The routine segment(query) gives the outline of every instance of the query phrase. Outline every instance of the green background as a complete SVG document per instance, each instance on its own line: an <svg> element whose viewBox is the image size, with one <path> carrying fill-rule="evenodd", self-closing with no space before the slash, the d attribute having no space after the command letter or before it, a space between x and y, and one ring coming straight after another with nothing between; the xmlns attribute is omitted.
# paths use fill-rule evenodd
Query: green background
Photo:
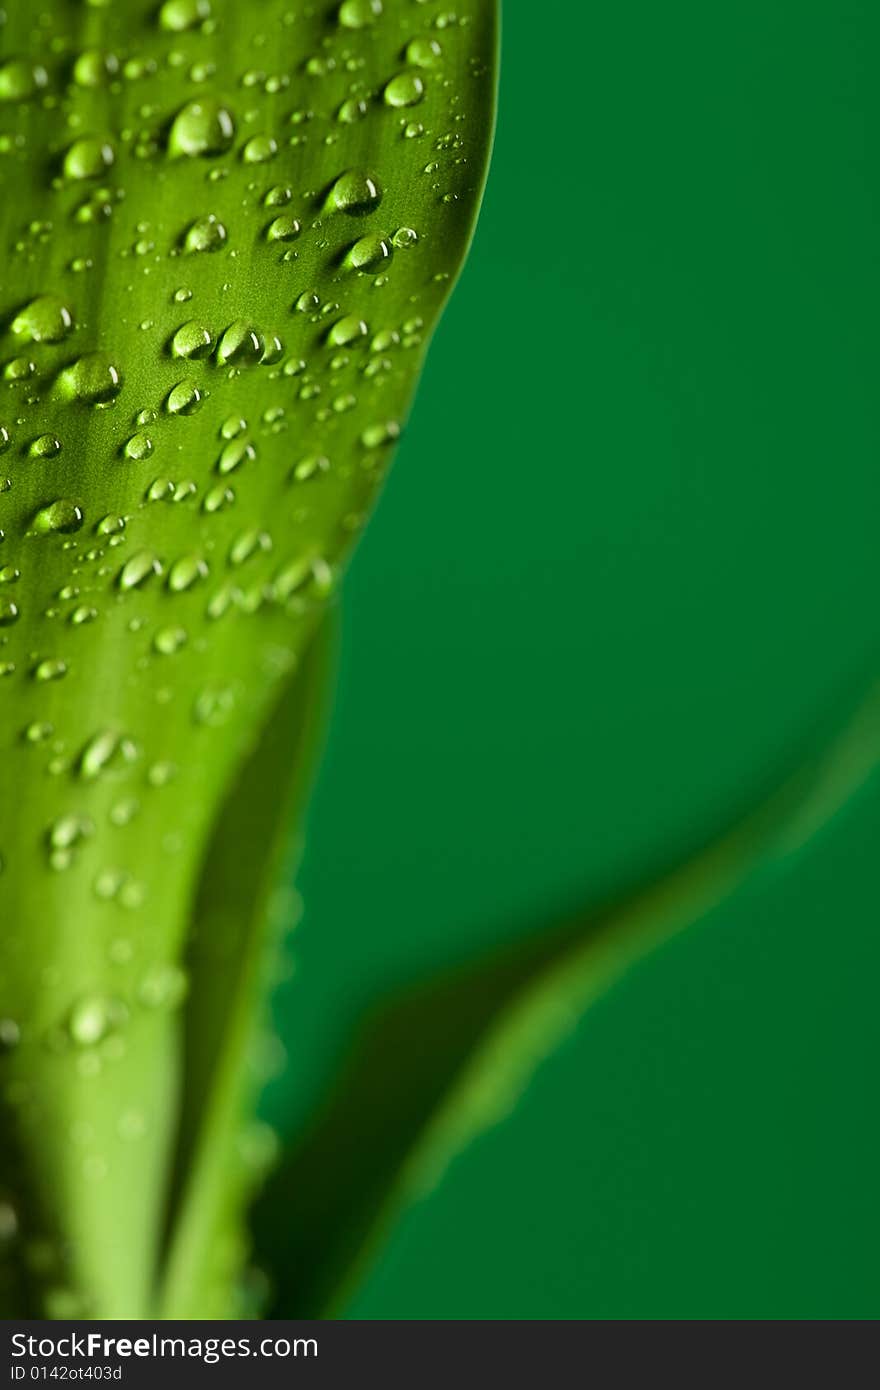
<svg viewBox="0 0 880 1390"><path fill-rule="evenodd" d="M580 6L507 6L497 150L474 253L438 335L392 478L347 580L339 692L298 882L307 906L279 1013L292 1065L269 1097L269 1113L291 1132L319 1101L364 1009L402 987L650 880L718 835L831 737L876 676L880 427L876 343L880 309L876 78L880 17L869 3L798 0ZM434 1195L409 1212L346 1311L351 1317L842 1318L878 1315L880 1125L876 1105L880 788L871 780L797 854L765 871L618 984L539 1071L514 1114L456 1160Z"/></svg>

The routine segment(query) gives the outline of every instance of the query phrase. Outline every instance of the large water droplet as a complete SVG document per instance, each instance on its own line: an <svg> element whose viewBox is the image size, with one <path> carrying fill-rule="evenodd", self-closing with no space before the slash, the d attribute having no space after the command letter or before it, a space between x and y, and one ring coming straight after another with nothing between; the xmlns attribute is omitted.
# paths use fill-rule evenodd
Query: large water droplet
<svg viewBox="0 0 880 1390"><path fill-rule="evenodd" d="M67 179L76 181L97 178L106 172L114 163L115 155L113 147L108 139L101 137L84 137L75 141L66 152L63 163L63 172Z"/></svg>
<svg viewBox="0 0 880 1390"><path fill-rule="evenodd" d="M165 0L160 9L158 17L160 27L167 31L180 33L193 28L200 24L212 14L210 0Z"/></svg>
<svg viewBox="0 0 880 1390"><path fill-rule="evenodd" d="M343 0L338 12L339 23L344 27L352 29L360 29L374 23L382 12L382 0Z"/></svg>
<svg viewBox="0 0 880 1390"><path fill-rule="evenodd" d="M82 510L78 504L71 499L59 498L46 505L35 514L32 524L32 532L41 535L49 535L55 533L68 534L76 532L82 527L84 518Z"/></svg>
<svg viewBox="0 0 880 1390"><path fill-rule="evenodd" d="M184 250L189 253L212 252L219 250L225 243L227 239L227 230L214 214L208 214L192 223L184 237Z"/></svg>
<svg viewBox="0 0 880 1390"><path fill-rule="evenodd" d="M0 67L0 102L15 102L28 100L34 98L47 86L48 76L44 68L23 58L16 58L5 61Z"/></svg>
<svg viewBox="0 0 880 1390"><path fill-rule="evenodd" d="M202 557L195 555L186 555L174 562L169 571L167 582L168 587L172 592L179 593L188 590L200 579L206 577L208 573L208 566Z"/></svg>
<svg viewBox="0 0 880 1390"><path fill-rule="evenodd" d="M349 268L364 272L374 271L390 260L392 253L392 247L388 240L374 233L359 239L348 251L345 258L345 263Z"/></svg>
<svg viewBox="0 0 880 1390"><path fill-rule="evenodd" d="M182 381L175 386L169 394L166 403L166 408L171 414L180 415L190 415L195 413L200 407L202 403L202 393L196 385L189 381Z"/></svg>
<svg viewBox="0 0 880 1390"><path fill-rule="evenodd" d="M123 380L121 370L107 354L100 352L93 352L84 355L61 373L59 380L66 393L84 403L97 406L107 406L115 400L122 388Z"/></svg>
<svg viewBox="0 0 880 1390"><path fill-rule="evenodd" d="M301 227L299 220L291 215L284 214L278 217L269 225L266 231L267 240L275 240L287 242L294 240L300 235Z"/></svg>
<svg viewBox="0 0 880 1390"><path fill-rule="evenodd" d="M333 325L328 334L328 343L333 346L343 346L350 345L368 334L368 325L356 315L348 315Z"/></svg>
<svg viewBox="0 0 880 1390"><path fill-rule="evenodd" d="M14 317L12 324L13 333L35 342L57 343L63 341L73 329L73 315L68 305L56 295L43 295L34 299Z"/></svg>
<svg viewBox="0 0 880 1390"><path fill-rule="evenodd" d="M211 332L203 325L193 320L182 325L175 333L171 342L171 350L173 355L183 358L200 358L206 356L210 353L213 342Z"/></svg>
<svg viewBox="0 0 880 1390"><path fill-rule="evenodd" d="M217 351L218 360L222 363L232 363L242 365L258 362L263 354L265 345L262 335L253 325L243 320L237 320L228 326L221 337Z"/></svg>
<svg viewBox="0 0 880 1390"><path fill-rule="evenodd" d="M171 156L206 157L223 154L231 147L235 133L235 125L231 112L215 99L206 98L188 103L179 111L172 124L168 139L168 149Z"/></svg>
<svg viewBox="0 0 880 1390"><path fill-rule="evenodd" d="M131 557L120 570L118 578L119 587L124 591L131 590L143 584L154 575L161 573L161 563L156 555L152 551L142 550Z"/></svg>
<svg viewBox="0 0 880 1390"><path fill-rule="evenodd" d="M345 213L353 215L365 214L379 206L382 196L378 181L369 175L358 170L350 170L340 175L333 184L329 198L329 206Z"/></svg>

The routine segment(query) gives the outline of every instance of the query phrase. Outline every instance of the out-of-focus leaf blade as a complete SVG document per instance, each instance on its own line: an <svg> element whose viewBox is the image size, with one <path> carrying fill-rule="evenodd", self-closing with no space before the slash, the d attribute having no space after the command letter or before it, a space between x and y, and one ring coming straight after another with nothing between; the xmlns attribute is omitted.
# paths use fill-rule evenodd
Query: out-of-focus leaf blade
<svg viewBox="0 0 880 1390"><path fill-rule="evenodd" d="M875 770L880 751L880 696L873 690L823 753L789 776L771 797L693 859L624 902L612 904L416 990L386 1006L365 1024L331 1093L269 1185L255 1212L257 1247L275 1282L275 1316L328 1316L344 1310L344 1300L400 1211L432 1189L450 1162L474 1137L508 1113L536 1070L597 998L647 952L703 916L756 872L791 853L829 820Z"/></svg>
<svg viewBox="0 0 880 1390"><path fill-rule="evenodd" d="M31 1313L142 1316L150 1305L178 1103L178 1026L189 914L218 806L310 635L376 493L410 403L425 347L467 249L485 174L494 105L495 7L491 0L462 0L454 12L401 0L302 7L275 0L248 7L229 0L116 0L112 5L46 0L37 23L29 6L10 6L0 37L0 232L4 269L0 299L0 749L3 771L0 804L0 1058L4 1145L3 1196L30 1257Z"/></svg>
<svg viewBox="0 0 880 1390"><path fill-rule="evenodd" d="M331 622L327 617L307 648L301 670L290 679L250 759L245 763L226 801L208 848L193 915L186 965L191 984L185 1012L181 1124L169 1226L169 1247L159 1302L179 1316L224 1317L235 1304L234 1294L246 1251L240 1226L242 1209L258 1177L268 1135L254 1126L249 1106L261 1083L260 1053L266 1042L264 1010L281 933L290 927L297 914L291 891L281 891L282 880L289 877L298 837L298 817L307 797L329 695L333 665Z"/></svg>

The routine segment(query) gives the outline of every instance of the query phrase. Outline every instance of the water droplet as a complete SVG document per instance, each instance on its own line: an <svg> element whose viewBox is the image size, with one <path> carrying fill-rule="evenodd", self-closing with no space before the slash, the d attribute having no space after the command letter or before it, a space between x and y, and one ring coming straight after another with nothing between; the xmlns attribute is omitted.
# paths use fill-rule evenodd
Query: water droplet
<svg viewBox="0 0 880 1390"><path fill-rule="evenodd" d="M125 456L132 461L142 461L148 458L153 452L153 441L146 433L137 432L127 440L124 450Z"/></svg>
<svg viewBox="0 0 880 1390"><path fill-rule="evenodd" d="M51 850L71 850L94 833L94 826L89 818L75 813L68 813L55 820L48 831L48 843Z"/></svg>
<svg viewBox="0 0 880 1390"><path fill-rule="evenodd" d="M236 132L232 113L218 101L206 98L188 103L179 111L172 124L168 138L168 149L171 156L206 157L224 154L231 146Z"/></svg>
<svg viewBox="0 0 880 1390"><path fill-rule="evenodd" d="M225 243L227 239L227 230L223 223L213 214L209 214L194 221L188 229L184 238L184 250L189 253L214 252L220 249Z"/></svg>
<svg viewBox="0 0 880 1390"><path fill-rule="evenodd" d="M228 326L221 338L218 346L217 355L220 362L241 365L258 362L263 354L265 345L262 336L254 326L243 320L237 320Z"/></svg>
<svg viewBox="0 0 880 1390"><path fill-rule="evenodd" d="M62 447L61 442L55 435L45 434L32 441L28 451L30 458L46 460L53 458L60 454Z"/></svg>
<svg viewBox="0 0 880 1390"><path fill-rule="evenodd" d="M258 552L270 551L272 544L271 538L267 532L255 529L250 529L240 534L231 545L229 553L229 560L232 565L238 566L244 563L253 555Z"/></svg>
<svg viewBox="0 0 880 1390"><path fill-rule="evenodd" d="M400 425L394 421L388 421L373 424L367 427L361 435L361 442L367 449L375 449L394 442L400 437Z"/></svg>
<svg viewBox="0 0 880 1390"><path fill-rule="evenodd" d="M377 180L360 171L350 170L339 176L334 183L330 193L329 206L347 214L360 215L371 211L380 205L382 195Z"/></svg>
<svg viewBox="0 0 880 1390"><path fill-rule="evenodd" d="M291 475L294 480L300 482L306 481L329 469L330 465L328 458L318 455L312 455L302 459L294 466Z"/></svg>
<svg viewBox="0 0 880 1390"><path fill-rule="evenodd" d="M209 514L213 514L233 504L235 500L235 494L231 488L223 485L218 485L208 491L203 500L202 506L204 511Z"/></svg>
<svg viewBox="0 0 880 1390"><path fill-rule="evenodd" d="M375 270L390 259L392 254L391 244L384 238L378 235L368 235L358 240L348 251L345 258L345 263L349 268L365 272Z"/></svg>
<svg viewBox="0 0 880 1390"><path fill-rule="evenodd" d="M244 462L253 460L256 456L256 450L252 444L243 440L233 440L225 445L218 458L216 468L221 475L227 475L237 470Z"/></svg>
<svg viewBox="0 0 880 1390"><path fill-rule="evenodd" d="M271 135L263 134L253 136L247 141L242 150L242 160L247 163L262 163L271 160L277 153L278 148L276 140Z"/></svg>
<svg viewBox="0 0 880 1390"><path fill-rule="evenodd" d="M173 355L183 358L200 358L209 354L213 344L211 332L203 325L193 320L182 325L175 333L171 342L171 350Z"/></svg>
<svg viewBox="0 0 880 1390"><path fill-rule="evenodd" d="M123 378L120 369L106 353L92 352L81 357L71 366L63 371L59 379L66 393L87 404L98 406L107 406L115 400L122 388Z"/></svg>
<svg viewBox="0 0 880 1390"><path fill-rule="evenodd" d="M12 1018L4 1017L0 1019L0 1051L11 1051L20 1042L20 1027ZM2 1237L2 1226L0 1226L0 1237Z"/></svg>
<svg viewBox="0 0 880 1390"><path fill-rule="evenodd" d="M266 239L288 242L294 240L301 234L301 224L298 219L290 215L285 214L277 217L266 229Z"/></svg>
<svg viewBox="0 0 880 1390"><path fill-rule="evenodd" d="M68 179L78 181L101 177L114 163L115 155L113 147L108 139L99 137L84 137L75 141L66 152L63 163L64 176Z"/></svg>
<svg viewBox="0 0 880 1390"><path fill-rule="evenodd" d="M72 311L62 299L54 295L44 295L31 300L29 304L16 315L11 325L13 333L26 338L33 342L57 343L63 341L73 329L74 322Z"/></svg>
<svg viewBox="0 0 880 1390"><path fill-rule="evenodd" d="M153 647L156 652L163 655L172 655L181 649L187 642L187 634L185 628L178 626L170 626L160 629L153 638Z"/></svg>
<svg viewBox="0 0 880 1390"><path fill-rule="evenodd" d="M367 335L369 330L367 324L355 315L348 315L333 325L328 334L327 341L333 346L346 346Z"/></svg>
<svg viewBox="0 0 880 1390"><path fill-rule="evenodd" d="M191 415L199 409L202 403L202 393L196 385L189 381L181 381L170 392L166 402L167 409L171 414L180 415Z"/></svg>
<svg viewBox="0 0 880 1390"><path fill-rule="evenodd" d="M160 9L158 17L160 27L167 31L178 33L194 28L210 17L211 13L210 0L165 0Z"/></svg>
<svg viewBox="0 0 880 1390"><path fill-rule="evenodd" d="M118 578L119 587L124 591L131 590L145 583L150 577L161 573L161 563L158 558L153 552L146 550L141 550L131 557L120 570Z"/></svg>
<svg viewBox="0 0 880 1390"><path fill-rule="evenodd" d="M337 120L344 124L354 124L364 118L368 109L367 102L360 98L348 98L341 104L337 112Z"/></svg>
<svg viewBox="0 0 880 1390"><path fill-rule="evenodd" d="M437 39L418 37L410 41L404 54L408 65L426 68L436 67L442 55L442 48Z"/></svg>
<svg viewBox="0 0 880 1390"><path fill-rule="evenodd" d="M89 88L99 87L117 75L119 70L119 62L115 54L97 49L89 49L82 52L76 59L73 69L73 80L79 86Z"/></svg>
<svg viewBox="0 0 880 1390"><path fill-rule="evenodd" d="M66 674L68 669L65 660L53 658L40 661L33 669L33 675L36 680L42 682L47 682L62 679Z"/></svg>
<svg viewBox="0 0 880 1390"><path fill-rule="evenodd" d="M344 27L352 29L360 29L374 23L377 18L382 12L382 0L343 0L338 12L339 23Z"/></svg>
<svg viewBox="0 0 880 1390"><path fill-rule="evenodd" d="M120 767L135 760L137 749L131 740L112 730L102 730L93 736L86 745L81 755L79 765L80 775L86 780L93 780L112 767Z"/></svg>
<svg viewBox="0 0 880 1390"><path fill-rule="evenodd" d="M112 1029L125 1021L125 1009L120 1003L100 995L88 995L77 1002L70 1011L67 1027L71 1040L76 1046L86 1048L94 1046L100 1042L110 1033Z"/></svg>
<svg viewBox="0 0 880 1390"><path fill-rule="evenodd" d="M394 234L392 241L395 248L400 249L408 249L414 246L418 241L418 234L414 229L407 227L400 227Z"/></svg>
<svg viewBox="0 0 880 1390"><path fill-rule="evenodd" d="M225 440L230 440L235 438L247 429L247 424L246 420L239 416L231 416L226 419L221 427L221 435Z"/></svg>
<svg viewBox="0 0 880 1390"><path fill-rule="evenodd" d="M138 998L145 1007L153 1009L173 1008L181 1003L186 993L187 981L184 971L178 965L169 963L151 967L142 978L138 991Z"/></svg>
<svg viewBox="0 0 880 1390"><path fill-rule="evenodd" d="M35 514L32 524L32 532L41 535L48 535L56 533L70 534L79 530L83 524L84 516L80 507L73 500L60 498L46 505Z"/></svg>
<svg viewBox="0 0 880 1390"><path fill-rule="evenodd" d="M188 590L199 580L207 576L209 567L202 557L195 555L187 555L175 561L170 568L167 581L167 586L172 592L179 593Z"/></svg>
<svg viewBox="0 0 880 1390"><path fill-rule="evenodd" d="M9 59L0 66L0 102L15 102L24 101L34 98L47 86L48 76L44 68L23 58Z"/></svg>

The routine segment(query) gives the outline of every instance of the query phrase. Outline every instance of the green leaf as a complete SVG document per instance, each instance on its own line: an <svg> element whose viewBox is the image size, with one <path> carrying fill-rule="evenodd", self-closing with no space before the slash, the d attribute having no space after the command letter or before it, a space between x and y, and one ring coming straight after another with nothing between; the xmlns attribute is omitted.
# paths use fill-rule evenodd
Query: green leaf
<svg viewBox="0 0 880 1390"><path fill-rule="evenodd" d="M872 689L824 749L788 776L766 800L686 863L622 901L609 904L427 984L390 1003L365 1022L340 1075L284 1165L273 1176L255 1211L257 1246L276 1288L275 1317L336 1316L400 1212L433 1189L450 1163L477 1135L509 1114L540 1064L574 1028L587 1009L645 954L708 913L751 876L793 853L821 830L871 776L880 757L880 694Z"/></svg>
<svg viewBox="0 0 880 1390"><path fill-rule="evenodd" d="M218 808L304 650L375 496L410 403L426 344L467 250L485 174L494 108L495 7L491 0L463 0L451 19L435 4L417 8L403 0L295 8L279 0L248 7L218 0L117 0L113 5L47 0L39 27L24 5L10 9L0 64L0 150L5 195L0 224L7 272L0 302L0 722L5 792L0 810L0 1079L4 1109L3 1200L28 1270L31 1313L141 1317L151 1306L177 1121L203 1098L181 1093L180 1022L191 908Z"/></svg>
<svg viewBox="0 0 880 1390"><path fill-rule="evenodd" d="M163 1273L159 1307L178 1317L224 1317L235 1307L236 1289L247 1248L242 1229L242 1209L255 1188L265 1159L273 1156L273 1135L252 1120L268 1038L257 1031L271 987L278 942L297 915L290 891L280 890L295 859L298 814L308 797L334 667L331 623L326 619L307 649L300 671L286 685L277 706L225 804L207 852L192 919L187 964L191 987L185 1015L183 1104L176 1162L177 1178L169 1221L170 1245Z"/></svg>

